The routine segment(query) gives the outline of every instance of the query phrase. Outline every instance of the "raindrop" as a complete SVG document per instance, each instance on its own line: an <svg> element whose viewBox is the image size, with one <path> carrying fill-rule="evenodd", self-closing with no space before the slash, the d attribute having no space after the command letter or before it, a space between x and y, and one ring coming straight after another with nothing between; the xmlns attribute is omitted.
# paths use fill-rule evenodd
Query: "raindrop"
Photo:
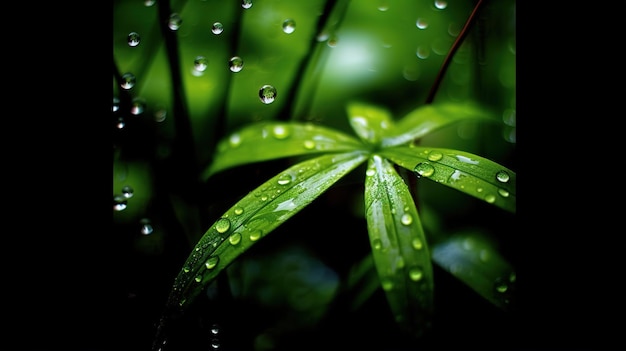
<svg viewBox="0 0 626 351"><path fill-rule="evenodd" d="M240 145L241 143L241 136L237 133L233 133L229 138L229 143L231 147L236 147Z"/></svg>
<svg viewBox="0 0 626 351"><path fill-rule="evenodd" d="M372 247L377 250L381 249L382 247L382 241L379 239L374 239L372 242Z"/></svg>
<svg viewBox="0 0 626 351"><path fill-rule="evenodd" d="M234 210L234 213L237 215L241 215L244 211L244 209L240 207L236 207Z"/></svg>
<svg viewBox="0 0 626 351"><path fill-rule="evenodd" d="M428 26L428 24L425 19L421 18L418 18L416 21L416 27L420 29L426 29Z"/></svg>
<svg viewBox="0 0 626 351"><path fill-rule="evenodd" d="M310 150L314 149L315 147L315 142L310 140L305 140L303 144L305 149Z"/></svg>
<svg viewBox="0 0 626 351"><path fill-rule="evenodd" d="M140 222L141 226L141 234L146 235L152 234L154 230L150 220L146 218L142 218Z"/></svg>
<svg viewBox="0 0 626 351"><path fill-rule="evenodd" d="M423 248L423 244L421 240L418 238L414 238L412 241L412 245L414 249L419 250Z"/></svg>
<svg viewBox="0 0 626 351"><path fill-rule="evenodd" d="M214 351L215 350L219 349L221 345L219 339L215 338L214 337L211 341L211 347Z"/></svg>
<svg viewBox="0 0 626 351"><path fill-rule="evenodd" d="M285 185L289 184L292 180L292 176L290 174L286 173L285 173L278 177L277 183L280 185Z"/></svg>
<svg viewBox="0 0 626 351"><path fill-rule="evenodd" d="M118 111L120 107L120 101L118 97L113 97L113 101L112 110L114 112Z"/></svg>
<svg viewBox="0 0 626 351"><path fill-rule="evenodd" d="M419 162L415 167L413 171L415 172L418 177L429 177L433 175L435 170L433 166L430 164L426 162Z"/></svg>
<svg viewBox="0 0 626 351"><path fill-rule="evenodd" d="M215 225L215 229L220 233L224 233L228 231L229 230L231 225L230 220L229 220L226 218L220 218Z"/></svg>
<svg viewBox="0 0 626 351"><path fill-rule="evenodd" d="M509 193L507 190L500 188L498 190L499 195L506 198L507 196L508 198L510 194Z"/></svg>
<svg viewBox="0 0 626 351"><path fill-rule="evenodd" d="M496 179L500 182L505 183L509 181L510 177L508 173L506 171L502 170L496 173Z"/></svg>
<svg viewBox="0 0 626 351"><path fill-rule="evenodd" d="M401 219L401 223L404 225L410 225L413 221L413 219L411 215L407 213L406 213L402 215Z"/></svg>
<svg viewBox="0 0 626 351"><path fill-rule="evenodd" d="M447 1L443 0L435 0L434 4L436 8L442 10L446 8L448 4Z"/></svg>
<svg viewBox="0 0 626 351"><path fill-rule="evenodd" d="M203 72L206 70L208 63L208 59L204 56L197 56L194 60L194 69L199 72Z"/></svg>
<svg viewBox="0 0 626 351"><path fill-rule="evenodd" d="M154 120L159 123L165 121L165 120L167 116L167 112L165 108L162 108L155 111L154 116Z"/></svg>
<svg viewBox="0 0 626 351"><path fill-rule="evenodd" d="M193 279L197 282L200 283L202 280L202 275L198 275Z"/></svg>
<svg viewBox="0 0 626 351"><path fill-rule="evenodd" d="M120 83L121 88L127 90L133 88L136 82L136 77L131 73L126 73L121 76L122 80Z"/></svg>
<svg viewBox="0 0 626 351"><path fill-rule="evenodd" d="M285 19L282 24L282 28L284 33L289 34L293 33L295 30L296 23L295 22L293 19Z"/></svg>
<svg viewBox="0 0 626 351"><path fill-rule="evenodd" d="M156 2L156 0L145 0L144 3L144 4L146 7L150 7L154 5Z"/></svg>
<svg viewBox="0 0 626 351"><path fill-rule="evenodd" d="M212 325L210 330L211 334L215 335L219 334L220 330L219 325L215 324Z"/></svg>
<svg viewBox="0 0 626 351"><path fill-rule="evenodd" d="M495 195L491 194L487 194L484 199L485 199L486 202L490 203L494 203L496 199Z"/></svg>
<svg viewBox="0 0 626 351"><path fill-rule="evenodd" d="M223 24L220 22L215 22L212 26L212 33L218 35L222 33L224 28L223 29Z"/></svg>
<svg viewBox="0 0 626 351"><path fill-rule="evenodd" d="M443 158L443 154L441 152L435 151L431 151L428 156L428 160L433 161L438 161L442 159Z"/></svg>
<svg viewBox="0 0 626 351"><path fill-rule="evenodd" d="M274 127L272 131L272 135L277 139L283 139L287 138L290 135L289 130L289 129L282 125L278 125Z"/></svg>
<svg viewBox="0 0 626 351"><path fill-rule="evenodd" d="M119 117L117 121L117 124L116 125L118 129L123 129L125 126L126 125L123 117Z"/></svg>
<svg viewBox="0 0 626 351"><path fill-rule="evenodd" d="M114 195L113 208L116 211L121 211L127 208L127 198L122 195L116 195L115 197Z"/></svg>
<svg viewBox="0 0 626 351"><path fill-rule="evenodd" d="M269 104L273 102L275 100L277 93L276 89L271 85L264 85L260 88L259 92L259 96L261 101L265 104Z"/></svg>
<svg viewBox="0 0 626 351"><path fill-rule="evenodd" d="M393 283L390 279L386 279L386 278L381 280L381 283L383 290L388 291L390 291L393 287Z"/></svg>
<svg viewBox="0 0 626 351"><path fill-rule="evenodd" d="M259 229L255 230L253 230L249 235L249 239L252 241L256 241L260 239L262 234L262 231Z"/></svg>
<svg viewBox="0 0 626 351"><path fill-rule="evenodd" d="M229 240L230 244L235 245L237 245L241 240L241 234L239 233L233 233L229 238Z"/></svg>
<svg viewBox="0 0 626 351"><path fill-rule="evenodd" d="M175 31L179 29L182 23L182 19L178 13L174 13L170 15L168 22L168 26L171 30Z"/></svg>
<svg viewBox="0 0 626 351"><path fill-rule="evenodd" d="M368 176L372 176L376 174L376 170L372 168L368 168L370 169L367 169L366 174Z"/></svg>
<svg viewBox="0 0 626 351"><path fill-rule="evenodd" d="M425 59L429 57L430 55L430 51L428 47L427 47L422 46L418 47L416 52L416 56L421 59Z"/></svg>
<svg viewBox="0 0 626 351"><path fill-rule="evenodd" d="M238 56L233 56L229 61L229 65L230 71L235 72L240 72L242 69L244 64L242 58Z"/></svg>
<svg viewBox="0 0 626 351"><path fill-rule="evenodd" d="M497 279L494 286L496 291L500 293L504 293L508 290L508 286L504 280L499 278L500 279Z"/></svg>
<svg viewBox="0 0 626 351"><path fill-rule="evenodd" d="M126 199L131 198L134 194L134 190L132 187L127 185L122 188L122 194Z"/></svg>
<svg viewBox="0 0 626 351"><path fill-rule="evenodd" d="M143 113L145 109L145 100L141 98L137 97L133 99L130 111L132 115L139 115Z"/></svg>
<svg viewBox="0 0 626 351"><path fill-rule="evenodd" d="M219 257L217 256L212 256L205 262L205 266L207 269L211 269L215 268L219 261Z"/></svg>
<svg viewBox="0 0 626 351"><path fill-rule="evenodd" d="M252 6L252 0L242 0L242 5L241 3L242 8L247 9L251 8Z"/></svg>
<svg viewBox="0 0 626 351"><path fill-rule="evenodd" d="M140 42L140 37L138 33L136 32L132 32L130 33L129 33L127 38L128 40L128 45L132 47L136 47Z"/></svg>
<svg viewBox="0 0 626 351"><path fill-rule="evenodd" d="M414 281L418 281L422 279L423 275L423 273L422 269L418 267L413 267L415 268L410 269L409 274L410 279Z"/></svg>

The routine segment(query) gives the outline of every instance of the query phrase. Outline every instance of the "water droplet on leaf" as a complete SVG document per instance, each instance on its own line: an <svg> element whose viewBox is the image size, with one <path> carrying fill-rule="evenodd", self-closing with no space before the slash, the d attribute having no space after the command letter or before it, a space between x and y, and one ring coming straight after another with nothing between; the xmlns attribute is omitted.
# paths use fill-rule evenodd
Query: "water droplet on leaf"
<svg viewBox="0 0 626 351"><path fill-rule="evenodd" d="M264 85L260 88L259 93L259 97L261 101L265 104L269 104L273 102L275 100L277 93L276 89L271 85Z"/></svg>

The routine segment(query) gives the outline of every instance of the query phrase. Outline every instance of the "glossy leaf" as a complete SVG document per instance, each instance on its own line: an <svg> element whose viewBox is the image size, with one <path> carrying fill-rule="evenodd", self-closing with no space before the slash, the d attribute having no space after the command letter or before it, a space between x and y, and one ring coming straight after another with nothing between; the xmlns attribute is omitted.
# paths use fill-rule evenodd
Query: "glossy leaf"
<svg viewBox="0 0 626 351"><path fill-rule="evenodd" d="M516 280L516 275L510 263L505 260L499 253L496 246L488 237L477 232L458 233L451 238L433 246L432 251L433 260L439 265L471 288L483 297L498 307L505 310L509 309L513 303Z"/></svg>
<svg viewBox="0 0 626 351"><path fill-rule="evenodd" d="M363 142L373 145L378 145L385 136L386 136L393 130L394 122L391 114L388 110L381 107L360 102L354 101L347 104L347 112L350 124L357 135Z"/></svg>
<svg viewBox="0 0 626 351"><path fill-rule="evenodd" d="M176 279L168 303L170 307L183 309L236 258L269 233L294 215L320 195L342 177L367 159L362 152L325 155L296 164L267 181L247 195L223 214L209 229L195 246Z"/></svg>
<svg viewBox="0 0 626 351"><path fill-rule="evenodd" d="M382 140L382 146L386 147L406 144L414 140L422 137L438 129L463 121L497 121L489 111L477 105L469 103L447 103L434 105L432 104L421 106L414 110L398 121L396 123L395 129L397 133L393 136L387 137Z"/></svg>
<svg viewBox="0 0 626 351"><path fill-rule="evenodd" d="M369 161L365 183L365 206L368 231L374 260L381 284L397 323L418 337L428 327L433 308L433 289L434 285L431 258L419 215L408 188L391 163L375 154Z"/></svg>
<svg viewBox="0 0 626 351"><path fill-rule="evenodd" d="M205 179L216 173L225 169L246 164L293 156L310 155L322 153L351 151L362 148L363 144L354 137L333 129L310 123L260 122L241 128L219 142L214 161L204 173L203 177Z"/></svg>
<svg viewBox="0 0 626 351"><path fill-rule="evenodd" d="M455 189L508 211L516 213L516 173L506 167L488 159L466 152L448 149L411 146L399 146L385 149L380 154L397 164L413 172L419 177L425 178Z"/></svg>

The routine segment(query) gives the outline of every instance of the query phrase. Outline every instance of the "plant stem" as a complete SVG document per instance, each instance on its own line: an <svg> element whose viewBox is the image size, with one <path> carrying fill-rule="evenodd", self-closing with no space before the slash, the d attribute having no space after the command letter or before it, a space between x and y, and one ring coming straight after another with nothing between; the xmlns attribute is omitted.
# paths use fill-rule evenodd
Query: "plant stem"
<svg viewBox="0 0 626 351"><path fill-rule="evenodd" d="M444 75L454 55L459 48L463 42L468 33L470 28L474 22L480 9L484 2L483 0L478 0L472 12L466 22L460 33L455 40L450 50L446 56L443 63L431 88L428 95L425 103L428 104L432 103L435 95L440 85Z"/></svg>

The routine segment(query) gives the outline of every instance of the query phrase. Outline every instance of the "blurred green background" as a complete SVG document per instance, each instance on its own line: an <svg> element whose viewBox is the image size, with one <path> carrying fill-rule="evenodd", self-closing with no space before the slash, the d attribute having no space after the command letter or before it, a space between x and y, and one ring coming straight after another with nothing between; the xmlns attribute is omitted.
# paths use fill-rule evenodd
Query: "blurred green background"
<svg viewBox="0 0 626 351"><path fill-rule="evenodd" d="M387 0L322 1L254 0L245 9L240 0L200 0L172 1L114 0L112 14L113 90L113 234L121 252L112 266L121 281L116 290L121 316L111 341L117 349L148 349L173 279L197 239L224 210L276 172L287 166L291 160L281 160L230 170L205 181L198 176L210 162L217 140L246 123L263 120L308 121L334 127L352 134L344 111L347 101L360 100L386 107L397 118L424 104L446 55L475 7L477 1ZM381 290L373 291L370 299L354 309L355 292L341 290L350 271L369 254L369 246L362 208L362 172L355 172L260 243L229 269L228 280L221 281L181 323L173 342L182 349L211 349L211 341L220 342L220 349L289 349L323 347L331 345L373 349L407 349L421 344L396 331ZM420 144L468 151L491 159L515 171L516 53L515 0L486 1L446 73L433 102L473 100L492 110L502 123L487 126L466 123L431 134ZM436 271L436 333L420 342L445 348L489 348L515 338L513 318L496 309L441 269ZM498 239L502 251L515 263L514 244L506 233L515 218L474 199L440 186L420 182L420 205L426 231L439 235L478 226ZM268 105L261 102L258 90L266 83L276 88L276 99ZM242 70L231 72L228 61L236 55L244 61ZM121 83L128 81L133 86L126 90ZM217 334L212 331L213 323L219 326Z"/></svg>

